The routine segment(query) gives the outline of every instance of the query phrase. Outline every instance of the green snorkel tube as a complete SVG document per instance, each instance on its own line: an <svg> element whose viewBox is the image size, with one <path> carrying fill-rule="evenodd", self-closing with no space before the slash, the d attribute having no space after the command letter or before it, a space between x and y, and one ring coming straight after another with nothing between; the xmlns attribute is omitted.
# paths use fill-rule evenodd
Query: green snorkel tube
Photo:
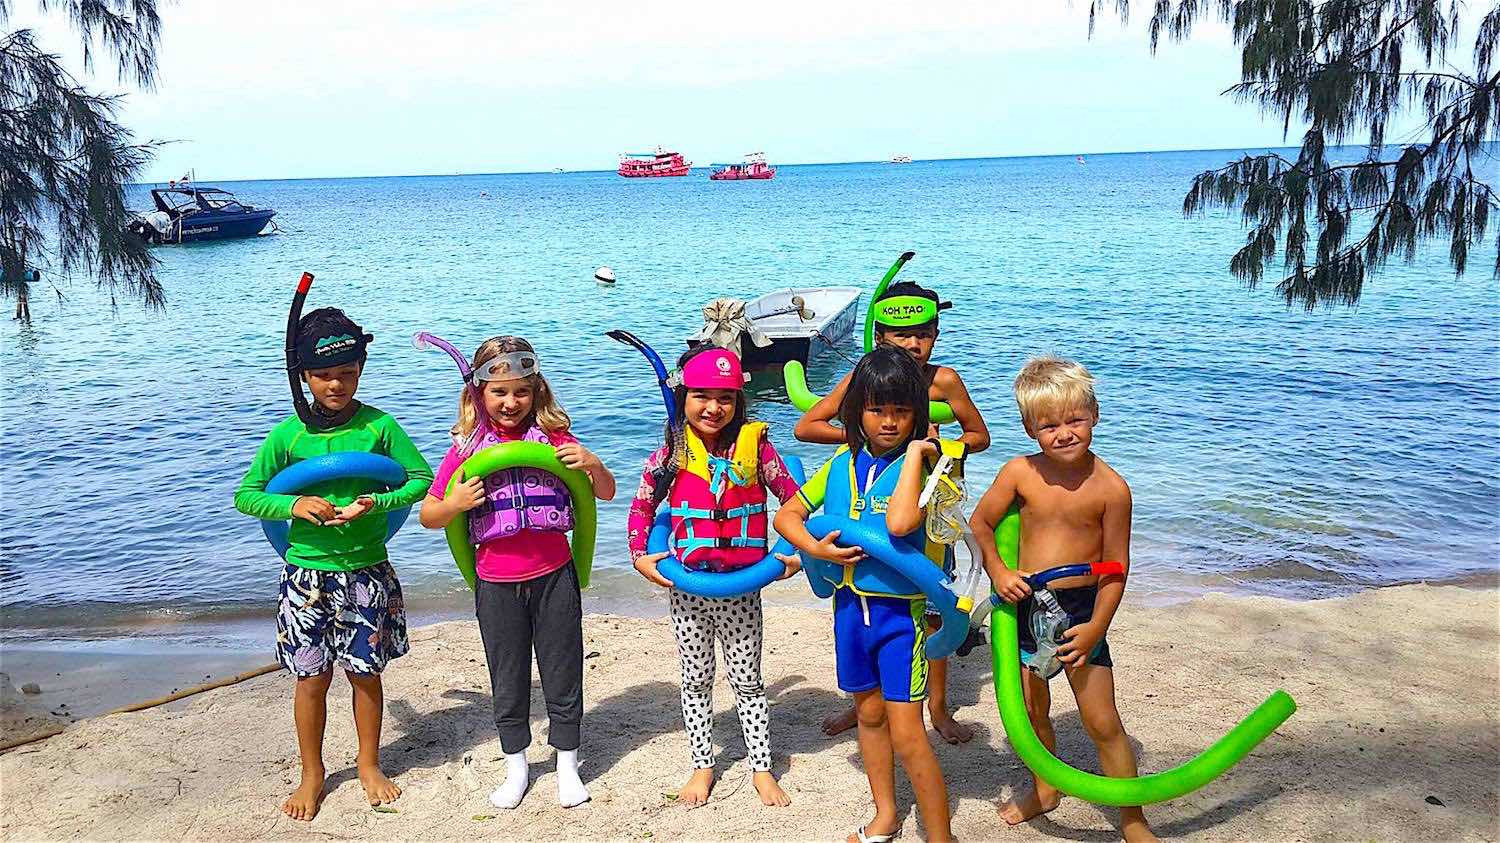
<svg viewBox="0 0 1500 843"><path fill-rule="evenodd" d="M805 368L802 363L792 359L784 365L783 372L788 399L798 410L805 413L822 399L807 387ZM888 270L877 285L871 298L865 315L863 348L866 354L874 348L874 327L876 323L877 302L906 263L915 256L915 251L908 251L901 254ZM956 421L951 408L946 402L929 401L929 418L933 424L946 424Z"/></svg>
<svg viewBox="0 0 1500 843"><path fill-rule="evenodd" d="M1296 703L1285 691L1277 690L1240 723L1198 756L1173 769L1129 779L1106 777L1078 770L1055 757L1036 736L1025 710L1015 606L992 596L991 641L995 695L1007 737L1015 752L1032 772L1064 793L1099 805L1136 806L1174 799L1200 788L1234 766L1296 711ZM1012 507L998 526L995 534L998 550L1008 568L1016 569L1019 558L1020 528L1019 508Z"/></svg>
<svg viewBox="0 0 1500 843"><path fill-rule="evenodd" d="M863 342L864 353L869 353L874 347L874 330L876 307L876 303L907 262L915 256L915 251L906 251L899 256L877 285L868 304L865 316Z"/></svg>

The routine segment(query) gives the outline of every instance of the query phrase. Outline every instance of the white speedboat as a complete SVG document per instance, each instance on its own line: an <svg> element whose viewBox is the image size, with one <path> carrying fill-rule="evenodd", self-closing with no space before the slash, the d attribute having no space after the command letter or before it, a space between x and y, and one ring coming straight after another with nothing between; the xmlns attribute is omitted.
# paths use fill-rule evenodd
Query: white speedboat
<svg viewBox="0 0 1500 843"><path fill-rule="evenodd" d="M797 360L806 365L811 359L849 342L857 320L858 303L863 291L856 287L829 287L825 288L791 288L772 291L744 304L743 318L771 343L764 346L757 345L751 336L739 336L738 351L747 369L780 368L787 360Z"/></svg>

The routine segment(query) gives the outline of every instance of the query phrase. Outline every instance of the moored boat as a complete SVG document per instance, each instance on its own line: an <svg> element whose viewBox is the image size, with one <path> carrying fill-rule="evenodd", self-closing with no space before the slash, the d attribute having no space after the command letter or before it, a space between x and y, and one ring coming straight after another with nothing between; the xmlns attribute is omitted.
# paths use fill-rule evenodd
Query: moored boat
<svg viewBox="0 0 1500 843"><path fill-rule="evenodd" d="M779 368L791 359L807 365L810 359L849 343L857 318L858 303L863 291L856 287L829 287L825 288L785 288L771 291L749 302L718 300L705 309L705 315L721 301L743 306L742 318L770 343L761 347L753 341L743 341L743 322L737 321L718 326L707 321L700 337L720 327L714 339L723 339L726 334L738 334L729 346L738 353L747 369ZM717 308L722 313L739 308Z"/></svg>
<svg viewBox="0 0 1500 843"><path fill-rule="evenodd" d="M619 176L634 178L669 177L679 177L688 175L692 166L679 152L668 151L659 146L654 153L626 153L621 155L617 172Z"/></svg>
<svg viewBox="0 0 1500 843"><path fill-rule="evenodd" d="M776 170L767 163L764 153L756 152L747 154L744 162L737 164L730 164L711 173L710 179L715 181L734 180L766 180L774 178Z"/></svg>
<svg viewBox="0 0 1500 843"><path fill-rule="evenodd" d="M136 214L126 229L151 244L194 242L204 240L250 237L265 233L277 211L242 204L233 194L218 188L180 185L150 190L155 210Z"/></svg>

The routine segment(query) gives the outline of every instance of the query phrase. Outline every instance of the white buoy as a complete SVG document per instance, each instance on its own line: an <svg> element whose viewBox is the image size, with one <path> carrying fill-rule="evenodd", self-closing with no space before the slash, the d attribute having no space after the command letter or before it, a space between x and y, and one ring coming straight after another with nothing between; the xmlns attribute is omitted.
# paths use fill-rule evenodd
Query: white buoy
<svg viewBox="0 0 1500 843"><path fill-rule="evenodd" d="M594 277L597 282L601 284L611 285L615 284L616 278L614 271L608 266L602 266L597 269Z"/></svg>

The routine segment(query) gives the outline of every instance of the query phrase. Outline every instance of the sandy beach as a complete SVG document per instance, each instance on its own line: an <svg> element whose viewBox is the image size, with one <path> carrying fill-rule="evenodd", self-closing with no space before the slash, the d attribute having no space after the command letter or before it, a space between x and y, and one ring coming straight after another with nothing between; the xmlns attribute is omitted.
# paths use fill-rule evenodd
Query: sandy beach
<svg viewBox="0 0 1500 843"><path fill-rule="evenodd" d="M601 615L587 617L583 770L593 801L571 811L558 808L540 690L534 683L533 789L515 812L496 811L485 798L502 774L476 625L454 621L413 630L411 654L389 670L383 763L405 791L391 814L371 811L352 772L354 745L346 682L334 683L326 756L331 777L322 812L311 824L292 822L277 810L295 778L297 759L291 724L291 681L275 673L153 710L82 720L62 734L0 755L4 839L472 838L533 839L838 839L872 811L852 732L830 739L817 729L822 715L845 705L834 684L830 619L825 611L774 607L767 609L766 683L771 696L776 770L794 802L787 810L762 807L750 786L730 693L721 679L715 691L720 780L709 804L690 810L672 800L687 771L687 746L679 718L676 648L667 622ZM1147 811L1162 836L1246 840L1499 839L1500 723L1500 591L1419 585L1368 591L1346 598L1306 602L1213 595L1166 609L1122 610L1111 633L1122 714L1147 772L1189 759L1278 686L1295 696L1300 711L1232 772L1199 792ZM1026 774L1004 740L991 689L987 650L954 662L950 696L977 736L969 745L938 744L959 838L1108 840L1113 813L1070 798L1048 817L1011 830L997 822L995 806ZM1053 703L1062 756L1078 766L1098 769L1070 697L1059 685ZM923 833L904 781L897 789L906 818L904 840Z"/></svg>

